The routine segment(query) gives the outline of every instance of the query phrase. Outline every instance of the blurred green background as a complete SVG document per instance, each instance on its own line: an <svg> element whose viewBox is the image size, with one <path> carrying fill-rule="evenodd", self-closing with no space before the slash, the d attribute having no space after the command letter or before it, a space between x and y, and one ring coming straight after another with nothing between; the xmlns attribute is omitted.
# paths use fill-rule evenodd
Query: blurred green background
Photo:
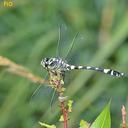
<svg viewBox="0 0 128 128"><path fill-rule="evenodd" d="M81 33L76 40L74 47L69 57L69 63L80 65L87 65L110 68L128 73L128 0L89 0L64 0L66 1L58 0L23 0L19 1L13 0L13 7L4 7L3 4L4 0L0 0L0 55L4 56L17 63L22 65L35 74L43 78L45 77L47 73L40 64L42 58L50 56L56 56L57 43L58 39L58 26L63 24L65 32L62 32L62 37L60 50L63 56L65 55L70 45L74 35L78 32ZM70 99L74 100L73 111L70 117L69 124L70 122L70 128L78 128L79 122L82 119L92 122L111 98L112 102L111 106L112 126L114 128L119 128L121 121L121 108L122 104L128 106L128 78L115 78L104 74L91 71L73 71L66 74L65 84L66 90L66 95L68 95ZM6 72L0 72L0 128L39 128L38 120L50 124L55 124L60 128L62 127L60 122L58 120L60 115L59 110L58 102L54 102L53 108L55 112L51 112L49 103L52 95L52 89L44 86L40 89L30 101L30 97L38 85L18 76L10 74Z"/></svg>

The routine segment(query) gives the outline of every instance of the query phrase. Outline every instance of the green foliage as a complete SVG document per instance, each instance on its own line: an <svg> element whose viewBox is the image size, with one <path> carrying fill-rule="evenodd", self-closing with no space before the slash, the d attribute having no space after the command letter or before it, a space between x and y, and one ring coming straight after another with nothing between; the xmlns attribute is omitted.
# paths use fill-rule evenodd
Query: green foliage
<svg viewBox="0 0 128 128"><path fill-rule="evenodd" d="M46 128L56 128L56 126L54 125L49 125L45 123L39 122L40 125Z"/></svg>
<svg viewBox="0 0 128 128"><path fill-rule="evenodd" d="M78 128L111 128L111 124L110 109L110 101L108 105L106 105L106 106L100 114L96 119L91 125L91 127L89 123L83 120L80 121L80 127Z"/></svg>
<svg viewBox="0 0 128 128"><path fill-rule="evenodd" d="M90 128L111 128L111 124L110 111L110 102L104 109L102 112L92 124Z"/></svg>
<svg viewBox="0 0 128 128"><path fill-rule="evenodd" d="M68 105L67 103L68 107L68 112L72 112L72 110L73 100L68 100Z"/></svg>
<svg viewBox="0 0 128 128"><path fill-rule="evenodd" d="M80 127L78 128L89 128L89 125L86 121L82 120L80 122Z"/></svg>

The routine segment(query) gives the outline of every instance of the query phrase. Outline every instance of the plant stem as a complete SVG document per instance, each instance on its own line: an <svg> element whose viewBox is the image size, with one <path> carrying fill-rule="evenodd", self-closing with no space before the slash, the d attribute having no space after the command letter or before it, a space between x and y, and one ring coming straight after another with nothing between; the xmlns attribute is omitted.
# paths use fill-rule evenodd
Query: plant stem
<svg viewBox="0 0 128 128"><path fill-rule="evenodd" d="M121 110L122 112L122 128L126 128L127 127L126 120L126 110L124 105L123 105Z"/></svg>
<svg viewBox="0 0 128 128"><path fill-rule="evenodd" d="M63 116L64 122L64 128L68 128L68 122L67 124L68 118L68 112L66 108L65 107L64 102L60 102L60 105Z"/></svg>
<svg viewBox="0 0 128 128"><path fill-rule="evenodd" d="M58 99L60 103L60 108L62 112L64 127L64 128L68 128L68 111L65 106L65 101L67 100L67 96L63 96L64 91L63 88L64 81L63 80L63 75L59 72L49 72L50 76L50 84L53 85L58 94Z"/></svg>

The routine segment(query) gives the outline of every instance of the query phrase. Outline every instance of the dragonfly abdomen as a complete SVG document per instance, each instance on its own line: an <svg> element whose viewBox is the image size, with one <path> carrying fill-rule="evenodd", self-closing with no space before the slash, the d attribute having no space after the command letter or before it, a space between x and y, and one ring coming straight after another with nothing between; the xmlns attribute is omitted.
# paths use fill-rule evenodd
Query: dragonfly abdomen
<svg viewBox="0 0 128 128"><path fill-rule="evenodd" d="M117 71L111 69L107 69L95 67L89 66L78 66L70 65L69 68L69 70L79 69L77 70L81 69L90 70L92 70L100 72L111 75L112 76L119 77L124 76L124 73L121 73Z"/></svg>

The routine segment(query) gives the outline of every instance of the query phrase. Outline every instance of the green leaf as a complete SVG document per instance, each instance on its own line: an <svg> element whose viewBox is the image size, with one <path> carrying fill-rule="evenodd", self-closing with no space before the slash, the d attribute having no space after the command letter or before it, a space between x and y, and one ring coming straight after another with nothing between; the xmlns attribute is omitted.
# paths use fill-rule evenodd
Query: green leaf
<svg viewBox="0 0 128 128"><path fill-rule="evenodd" d="M63 115L61 115L59 121L62 122L64 121L64 119Z"/></svg>
<svg viewBox="0 0 128 128"><path fill-rule="evenodd" d="M72 112L72 110L73 100L68 100L68 105L67 103L68 107L68 112Z"/></svg>
<svg viewBox="0 0 128 128"><path fill-rule="evenodd" d="M109 103L104 109L101 113L93 123L90 128L111 128L111 123L110 110L110 101Z"/></svg>
<svg viewBox="0 0 128 128"><path fill-rule="evenodd" d="M80 127L78 128L89 128L89 126L88 122L87 122L83 120L81 120L80 123Z"/></svg>
<svg viewBox="0 0 128 128"><path fill-rule="evenodd" d="M45 123L39 122L40 125L46 128L56 128L56 126L54 125L49 125Z"/></svg>

